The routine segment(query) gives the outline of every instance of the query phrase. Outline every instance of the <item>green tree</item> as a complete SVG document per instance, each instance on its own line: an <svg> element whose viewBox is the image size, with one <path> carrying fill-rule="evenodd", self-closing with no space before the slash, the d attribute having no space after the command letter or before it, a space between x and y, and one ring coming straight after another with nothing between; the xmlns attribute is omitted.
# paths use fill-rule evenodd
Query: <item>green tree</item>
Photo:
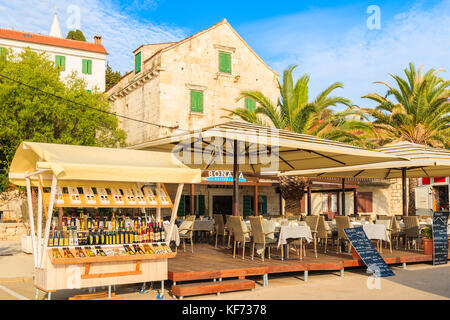
<svg viewBox="0 0 450 320"><path fill-rule="evenodd" d="M21 84L0 77L0 161L2 180L0 188L4 188L7 182L7 173L15 151L23 140L41 142L110 147L124 145L125 137L125 131L118 129L118 119L113 115L75 104L40 92ZM0 59L0 74L50 93L81 104L91 106L106 111L110 110L108 99L96 90L87 93L85 81L73 74L63 81L59 80L61 71L45 54L39 53L27 49L16 55L10 53Z"/></svg>
<svg viewBox="0 0 450 320"><path fill-rule="evenodd" d="M106 91L114 85L119 81L121 77L121 73L118 71L113 71L108 62L106 68L105 73L105 77Z"/></svg>
<svg viewBox="0 0 450 320"><path fill-rule="evenodd" d="M444 79L438 75L441 70L430 69L424 74L420 66L417 70L411 61L408 68L404 69L405 79L397 75L390 75L395 81L396 87L380 81L374 83L386 85L387 91L384 96L377 93L371 93L363 97L376 102L377 106L373 108L361 108L358 112L367 119L367 123L373 127L373 133L372 138L377 145L383 145L390 142L405 141L437 147L450 148L450 81ZM414 190L417 184L417 179L409 179L409 214L415 214Z"/></svg>
<svg viewBox="0 0 450 320"><path fill-rule="evenodd" d="M82 31L78 29L74 30L69 31L66 37L66 39L68 39L82 41L86 42L86 39Z"/></svg>
<svg viewBox="0 0 450 320"><path fill-rule="evenodd" d="M315 135L324 138L330 138L341 141L358 140L358 136L353 134L349 129L349 122L353 121L346 118L347 112L335 113L329 108L339 104L350 106L351 104L350 100L339 96L329 96L335 89L344 87L342 83L338 82L332 84L319 94L313 101L309 101L308 88L310 77L306 74L302 75L294 84L292 73L297 66L291 66L283 72L283 81L279 85L280 97L276 103L273 102L260 91L242 91L239 99L248 98L255 100L258 105L253 111L246 108L238 108L234 110L228 110L231 114L227 117L238 116L243 120L251 123L283 129L286 129L298 133Z"/></svg>
<svg viewBox="0 0 450 320"><path fill-rule="evenodd" d="M344 84L337 82L332 84L319 94L313 101L309 101L308 86L310 78L307 74L302 75L294 84L292 73L297 66L293 65L286 69L283 73L282 83L278 83L281 97L275 103L259 91L242 91L239 99L250 98L256 101L257 105L254 111L246 108L238 108L234 110L227 109L230 113L229 117L237 116L248 122L292 131L298 133L315 135L320 137L342 141L360 141L358 136L349 129L354 128L357 121L346 118L347 112L336 114L329 108L339 104L351 106L350 100L339 96L329 96L335 89L342 88ZM280 177L280 188L283 197L286 201L285 205L286 213L299 214L299 200L303 197L304 189L309 180L294 175L292 177Z"/></svg>

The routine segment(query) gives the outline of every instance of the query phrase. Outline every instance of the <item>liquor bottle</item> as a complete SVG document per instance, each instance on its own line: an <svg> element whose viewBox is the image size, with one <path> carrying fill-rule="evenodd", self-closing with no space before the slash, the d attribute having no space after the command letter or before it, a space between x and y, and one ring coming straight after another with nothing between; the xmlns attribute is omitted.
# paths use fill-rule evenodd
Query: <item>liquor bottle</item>
<svg viewBox="0 0 450 320"><path fill-rule="evenodd" d="M71 228L69 228L68 233L68 244L69 246L73 246L74 244L73 233Z"/></svg>
<svg viewBox="0 0 450 320"><path fill-rule="evenodd" d="M55 231L51 230L49 236L49 241L48 245L49 247L53 247L54 245L54 232Z"/></svg>
<svg viewBox="0 0 450 320"><path fill-rule="evenodd" d="M120 244L120 236L118 232L116 230L115 233L115 238L116 244Z"/></svg>
<svg viewBox="0 0 450 320"><path fill-rule="evenodd" d="M64 246L68 246L69 244L69 238L68 233L66 230L64 233L63 231L64 239Z"/></svg>
<svg viewBox="0 0 450 320"><path fill-rule="evenodd" d="M78 233L75 229L74 234L74 245L77 246L79 245Z"/></svg>
<svg viewBox="0 0 450 320"><path fill-rule="evenodd" d="M150 242L157 242L155 241L155 237L154 226L152 222L150 225Z"/></svg>
<svg viewBox="0 0 450 320"><path fill-rule="evenodd" d="M58 241L59 246L64 246L64 241L62 227L60 227L60 229Z"/></svg>
<svg viewBox="0 0 450 320"><path fill-rule="evenodd" d="M105 235L102 229L101 228L100 237L100 242L103 246L105 243Z"/></svg>

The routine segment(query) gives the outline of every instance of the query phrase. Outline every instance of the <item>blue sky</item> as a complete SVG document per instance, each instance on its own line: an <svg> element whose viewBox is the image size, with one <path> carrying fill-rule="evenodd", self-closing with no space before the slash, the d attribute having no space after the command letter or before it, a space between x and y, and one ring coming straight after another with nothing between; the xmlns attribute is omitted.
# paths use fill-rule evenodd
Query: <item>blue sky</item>
<svg viewBox="0 0 450 320"><path fill-rule="evenodd" d="M344 82L344 88L334 93L350 98L354 103L364 106L371 104L360 96L375 91L384 92L384 88L372 82L378 80L389 81L389 73L400 74L410 61L425 68L450 69L450 0L384 1L353 1L349 0L331 1L319 0L311 1L239 1L229 0L225 2L205 1L136 0L130 1L108 0L77 0L67 1L45 0L36 1L14 0L0 0L0 27L48 34L53 16L53 7L57 5L64 36L71 27L78 24L90 42L95 33L101 34L106 48L109 53L108 60L113 68L125 73L133 68L132 51L142 44L179 40L226 18L257 53L272 67L280 73L291 64L297 64L296 77L305 72L311 74L310 93L311 99L321 90L336 81ZM365 23L370 15L366 11L371 4L380 7L381 19L380 29L370 30ZM450 70L441 74L448 79Z"/></svg>

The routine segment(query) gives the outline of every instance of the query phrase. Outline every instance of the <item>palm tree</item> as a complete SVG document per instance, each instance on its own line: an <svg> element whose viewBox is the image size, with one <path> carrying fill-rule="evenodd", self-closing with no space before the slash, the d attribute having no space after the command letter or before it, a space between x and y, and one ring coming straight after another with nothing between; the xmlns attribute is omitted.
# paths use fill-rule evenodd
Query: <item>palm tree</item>
<svg viewBox="0 0 450 320"><path fill-rule="evenodd" d="M378 105L373 108L360 108L359 113L369 120L374 132L373 139L376 144L381 145L392 142L403 141L440 147L450 148L450 81L437 76L441 70L431 69L424 74L420 66L417 71L412 61L404 71L406 78L391 74L398 88L392 86L384 82L374 82L384 85L388 88L385 97L375 92L362 97L375 101ZM415 206L414 191L417 184L417 179L409 179L409 215L415 214Z"/></svg>
<svg viewBox="0 0 450 320"><path fill-rule="evenodd" d="M351 122L345 120L347 113L334 114L330 107L340 104L351 106L350 100L339 96L329 96L335 89L344 87L342 83L338 82L332 84L319 94L313 101L309 101L308 91L309 75L304 74L294 83L292 74L296 66L294 65L287 68L283 73L283 83L278 82L280 95L276 104L259 91L243 91L238 100L245 98L252 98L258 105L253 111L246 108L238 108L234 110L225 109L230 112L229 118L236 116L247 122L288 130L298 133L315 135L324 138L348 142L360 141L358 136L349 130ZM291 177L281 177L280 182L280 188L283 197L286 201L285 208L288 213L299 213L299 201L302 197L308 180L302 177L293 176Z"/></svg>

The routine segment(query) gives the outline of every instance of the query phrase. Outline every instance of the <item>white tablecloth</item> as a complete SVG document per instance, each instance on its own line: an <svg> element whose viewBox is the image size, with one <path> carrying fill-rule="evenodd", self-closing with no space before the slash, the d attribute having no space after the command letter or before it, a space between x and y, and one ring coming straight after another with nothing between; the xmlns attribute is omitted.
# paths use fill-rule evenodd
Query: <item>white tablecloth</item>
<svg viewBox="0 0 450 320"><path fill-rule="evenodd" d="M388 242L390 242L389 236L385 225L383 224L365 224L362 226L366 234L370 240L382 240Z"/></svg>
<svg viewBox="0 0 450 320"><path fill-rule="evenodd" d="M179 246L180 242L180 240L178 228L176 224L174 224L174 225L171 238L170 241L174 241L176 244L176 246ZM164 224L165 233L166 243L168 240L167 238L170 224Z"/></svg>
<svg viewBox="0 0 450 320"><path fill-rule="evenodd" d="M279 237L278 242L278 246L287 244L287 239L300 239L300 238L304 239L308 242L311 242L313 239L311 231L309 227L307 226L281 226L280 229Z"/></svg>
<svg viewBox="0 0 450 320"><path fill-rule="evenodd" d="M362 226L365 232L370 240L381 240L385 241L390 242L389 238L388 233L384 224L373 224L357 222L351 222L352 227L358 227ZM327 221L327 222L331 229L335 231L336 229L336 224L331 221Z"/></svg>
<svg viewBox="0 0 450 320"><path fill-rule="evenodd" d="M213 231L214 229L214 221L212 220L195 220L194 223L194 231Z"/></svg>

